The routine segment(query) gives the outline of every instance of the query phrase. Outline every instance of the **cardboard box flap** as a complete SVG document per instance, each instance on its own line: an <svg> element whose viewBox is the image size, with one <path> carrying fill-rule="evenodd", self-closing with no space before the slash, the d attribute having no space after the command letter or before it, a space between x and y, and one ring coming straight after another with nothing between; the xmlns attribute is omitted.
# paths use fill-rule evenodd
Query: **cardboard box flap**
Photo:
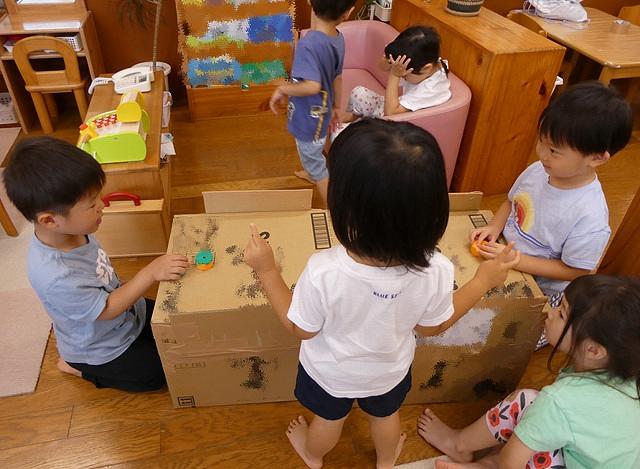
<svg viewBox="0 0 640 469"><path fill-rule="evenodd" d="M478 191L473 192L457 193L449 193L449 205L450 203L449 212L468 211L475 211L480 209L483 195L483 193Z"/></svg>
<svg viewBox="0 0 640 469"><path fill-rule="evenodd" d="M205 207L205 213L233 213L287 211L299 211L311 209L312 193L312 189L301 189L299 190L266 190L244 191L211 191L202 193Z"/></svg>

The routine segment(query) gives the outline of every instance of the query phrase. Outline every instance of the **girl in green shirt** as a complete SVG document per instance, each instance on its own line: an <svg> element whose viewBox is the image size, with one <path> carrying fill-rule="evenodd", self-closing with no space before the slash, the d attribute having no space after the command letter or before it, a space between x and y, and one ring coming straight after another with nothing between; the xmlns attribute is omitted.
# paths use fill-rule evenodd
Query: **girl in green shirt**
<svg viewBox="0 0 640 469"><path fill-rule="evenodd" d="M566 289L560 305L549 313L545 323L547 337L554 348L549 359L550 364L557 350L567 354L566 366L552 385L544 387L539 393L534 390L517 390L471 425L459 430L448 427L429 408L418 418L418 433L428 442L448 455L453 462L437 460L436 469L468 468L532 469L547 468L604 468L629 469L640 468L640 279L623 278L600 275L587 275L574 279ZM473 452L493 447L489 455L473 462Z"/></svg>

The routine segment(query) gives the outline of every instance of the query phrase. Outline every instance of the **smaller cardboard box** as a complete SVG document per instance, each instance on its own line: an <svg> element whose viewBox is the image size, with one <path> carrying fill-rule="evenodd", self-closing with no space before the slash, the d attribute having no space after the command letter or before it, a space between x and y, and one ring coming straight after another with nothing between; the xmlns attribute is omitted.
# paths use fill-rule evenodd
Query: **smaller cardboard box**
<svg viewBox="0 0 640 469"><path fill-rule="evenodd" d="M491 290L465 315L442 335L435 337L417 337L417 346L412 369L413 386L405 400L406 404L437 402L468 401L483 398L501 398L515 389L523 374L542 331L543 309L548 301L531 275L511 270L503 286ZM491 218L492 212L479 210L482 196L481 192L480 193L450 194L450 215L446 231L438 246L441 252L451 260L455 269L454 290L468 282L474 275L481 259L474 257L469 251L469 234L472 229L485 226Z"/></svg>
<svg viewBox="0 0 640 469"><path fill-rule="evenodd" d="M257 277L241 258L248 236L248 224L254 221L263 236L269 238L286 283L293 288L313 252L331 247L337 242L331 228L328 212L311 209L311 191L302 191L217 192L204 194L207 214L175 216L167 252L195 257L200 250L209 249L215 252L215 265L205 272L191 267L179 282L161 282L152 319L152 326L174 406L183 407L281 401L293 400L300 342L283 328L262 292ZM447 402L500 396L515 388L524 371L541 331L541 312L546 300L530 275L511 271L503 287L492 290L461 320L439 337L419 338L412 370L413 385L405 403ZM448 228L438 248L453 261L456 287L467 282L473 275L480 261L469 253L468 233L471 228L482 226L490 219L491 212L479 210L482 193L450 194L451 210Z"/></svg>

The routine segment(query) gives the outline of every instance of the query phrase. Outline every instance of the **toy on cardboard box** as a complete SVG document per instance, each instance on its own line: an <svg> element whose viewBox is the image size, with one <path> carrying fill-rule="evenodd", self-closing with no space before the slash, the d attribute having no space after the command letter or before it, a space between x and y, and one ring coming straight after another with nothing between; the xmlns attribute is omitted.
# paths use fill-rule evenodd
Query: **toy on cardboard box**
<svg viewBox="0 0 640 469"><path fill-rule="evenodd" d="M206 214L175 216L167 252L196 257L201 250L216 251L215 267L204 272L191 267L180 281L161 282L151 323L174 407L183 407L293 400L300 342L282 327L262 291L256 275L243 261L243 251L248 235L248 226L251 221L265 231L260 235L269 238L286 284L293 289L309 258L316 251L329 248L336 243L328 212L310 209L311 194L304 203L293 203L290 196L274 202L281 192L296 195L306 191L205 192ZM449 402L487 397L496 398L515 388L526 367L542 328L542 309L546 300L530 275L511 271L503 287L492 290L464 317L441 336L419 339L412 370L413 386L406 403ZM471 279L480 261L469 252L468 233L472 228L482 226L491 216L490 212L478 210L482 194L451 194L450 222L438 248L454 263L456 288Z"/></svg>
<svg viewBox="0 0 640 469"><path fill-rule="evenodd" d="M146 136L150 126L150 119L144 107L143 95L137 90L124 92L116 110L108 111L89 118L79 128L80 137L78 143L78 147L90 154L101 164L144 160L146 156Z"/></svg>

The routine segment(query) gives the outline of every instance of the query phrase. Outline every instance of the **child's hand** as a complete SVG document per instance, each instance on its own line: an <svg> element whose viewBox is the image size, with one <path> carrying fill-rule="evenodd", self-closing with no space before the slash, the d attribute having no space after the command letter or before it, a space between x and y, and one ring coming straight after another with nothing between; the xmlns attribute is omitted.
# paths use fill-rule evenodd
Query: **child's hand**
<svg viewBox="0 0 640 469"><path fill-rule="evenodd" d="M269 104L270 108L274 114L279 114L280 107L284 106L286 99L286 94L282 92L279 86L274 91L270 99Z"/></svg>
<svg viewBox="0 0 640 469"><path fill-rule="evenodd" d="M412 60L404 55L399 56L395 60L390 54L389 58L390 68L391 73L397 77L402 78L409 74L413 72L413 68L409 68L409 64Z"/></svg>
<svg viewBox="0 0 640 469"><path fill-rule="evenodd" d="M329 127L331 133L335 132L338 128L342 122L340 109L336 108L333 108Z"/></svg>
<svg viewBox="0 0 640 469"><path fill-rule="evenodd" d="M181 278L190 264L187 257L182 255L166 254L153 260L145 269L154 281L173 280L177 280Z"/></svg>
<svg viewBox="0 0 640 469"><path fill-rule="evenodd" d="M495 258L481 263L477 270L475 275L485 283L487 290L499 286L503 284L506 279L509 270L516 267L520 261L520 252L513 249L514 242L509 242Z"/></svg>
<svg viewBox="0 0 640 469"><path fill-rule="evenodd" d="M485 259L494 259L507 247L503 244L495 242L490 242L486 241L484 242L476 242L476 248L479 256L483 257Z"/></svg>
<svg viewBox="0 0 640 469"><path fill-rule="evenodd" d="M251 223L249 226L250 232L250 237L244 252L244 262L250 266L258 274L260 274L272 270L276 270L276 265L272 249L267 241L262 238L259 233L255 224Z"/></svg>
<svg viewBox="0 0 640 469"><path fill-rule="evenodd" d="M483 227L474 229L470 231L469 237L469 241L472 242L476 241L479 242L481 241L496 242L501 232L501 230L489 224Z"/></svg>

